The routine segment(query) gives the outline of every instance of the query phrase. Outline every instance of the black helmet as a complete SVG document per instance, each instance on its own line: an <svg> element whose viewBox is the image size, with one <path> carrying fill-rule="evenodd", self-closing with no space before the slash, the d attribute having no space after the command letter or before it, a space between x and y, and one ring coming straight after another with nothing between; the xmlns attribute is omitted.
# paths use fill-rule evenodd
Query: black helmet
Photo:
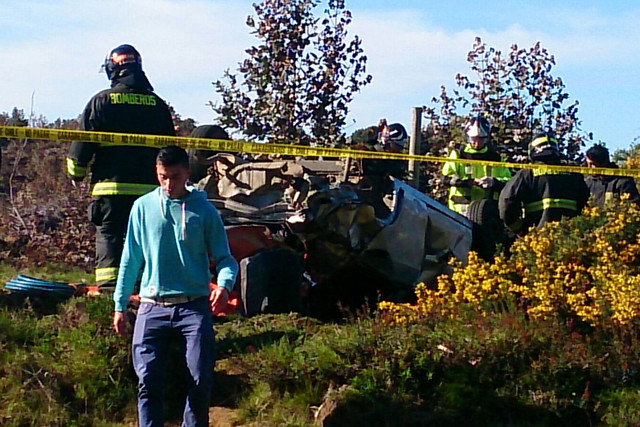
<svg viewBox="0 0 640 427"><path fill-rule="evenodd" d="M478 115L471 118L466 124L464 130L468 142L472 138L489 138L491 131L491 126L487 119L481 116L482 115Z"/></svg>
<svg viewBox="0 0 640 427"><path fill-rule="evenodd" d="M132 45L124 44L113 49L107 56L103 65L103 68L110 80L117 75L120 70L124 68L133 68L142 69L142 61L139 53Z"/></svg>
<svg viewBox="0 0 640 427"><path fill-rule="evenodd" d="M226 130L221 127L217 125L212 125L201 125L192 130L190 137L198 138L217 139L221 139L228 140L230 139L229 135Z"/></svg>
<svg viewBox="0 0 640 427"><path fill-rule="evenodd" d="M559 158L560 156L558 141L550 132L542 132L535 135L531 140L529 144L529 157L533 160L541 160L549 158Z"/></svg>
<svg viewBox="0 0 640 427"><path fill-rule="evenodd" d="M206 159L218 153L220 151L200 149L188 149L187 152L189 158L190 176L189 178L192 182L196 183L207 176L209 165L212 163ZM229 134L221 127L217 125L212 125L201 125L192 130L190 137L196 138L217 139L230 140Z"/></svg>
<svg viewBox="0 0 640 427"><path fill-rule="evenodd" d="M384 146L387 142L391 142L404 149L407 144L408 140L408 135L406 130L402 124L398 123L393 123L388 126L388 130L385 135L381 135L381 142Z"/></svg>

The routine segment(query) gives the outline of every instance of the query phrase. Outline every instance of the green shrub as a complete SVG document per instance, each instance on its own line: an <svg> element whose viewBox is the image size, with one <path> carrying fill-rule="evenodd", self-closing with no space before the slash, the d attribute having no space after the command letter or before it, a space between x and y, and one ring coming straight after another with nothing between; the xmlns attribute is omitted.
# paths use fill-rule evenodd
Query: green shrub
<svg viewBox="0 0 640 427"><path fill-rule="evenodd" d="M603 424L607 426L624 427L632 427L640 425L640 409L638 403L640 400L640 389L621 389L623 390L614 391L603 397L599 410Z"/></svg>
<svg viewBox="0 0 640 427"><path fill-rule="evenodd" d="M0 359L0 419L2 425L17 426L95 425L106 420L115 421L129 419L135 404L135 376L132 371L128 344L113 332L110 325L112 302L108 297L96 298L74 298L59 308L59 313L44 315L35 312L28 303L21 309L9 307L0 308L0 344L2 349Z"/></svg>

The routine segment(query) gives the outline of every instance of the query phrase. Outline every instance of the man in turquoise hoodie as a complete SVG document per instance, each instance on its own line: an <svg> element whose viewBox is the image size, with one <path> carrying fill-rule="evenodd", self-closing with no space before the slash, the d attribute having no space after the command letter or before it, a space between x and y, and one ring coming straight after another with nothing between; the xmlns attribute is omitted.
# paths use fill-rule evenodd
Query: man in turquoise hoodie
<svg viewBox="0 0 640 427"><path fill-rule="evenodd" d="M208 426L208 412L213 377L214 355L214 335L211 312L223 309L235 282L238 266L230 254L226 233L218 211L206 200L206 194L186 185L189 176L188 157L185 150L176 146L168 146L159 152L156 162L156 172L160 187L136 200L131 211L114 297L115 306L113 324L117 333L125 336L127 327L125 311L141 268L140 303L133 332L132 351L134 368L139 379L138 392L138 413L140 426L161 426L163 422L162 393L167 350L172 336L180 334L190 379L183 419L184 426ZM215 262L218 286L209 299L210 259Z"/></svg>

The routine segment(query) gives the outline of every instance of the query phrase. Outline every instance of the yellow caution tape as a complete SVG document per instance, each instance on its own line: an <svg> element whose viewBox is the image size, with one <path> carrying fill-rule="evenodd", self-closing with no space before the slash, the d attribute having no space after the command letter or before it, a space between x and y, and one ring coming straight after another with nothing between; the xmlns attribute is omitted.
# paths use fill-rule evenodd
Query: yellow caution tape
<svg viewBox="0 0 640 427"><path fill-rule="evenodd" d="M562 165L527 164L504 162L441 157L426 155L415 155L361 150L303 146L297 145L261 143L238 140L230 140L133 134L87 131L6 126L0 126L0 137L24 139L59 141L80 141L98 143L105 145L120 145L143 146L160 148L173 144L188 149L203 149L237 153L280 155L308 157L329 157L412 160L422 162L449 162L462 164L488 166L497 166L518 169L533 169L541 173L573 172L588 175L628 176L640 178L640 169L591 168L578 166Z"/></svg>

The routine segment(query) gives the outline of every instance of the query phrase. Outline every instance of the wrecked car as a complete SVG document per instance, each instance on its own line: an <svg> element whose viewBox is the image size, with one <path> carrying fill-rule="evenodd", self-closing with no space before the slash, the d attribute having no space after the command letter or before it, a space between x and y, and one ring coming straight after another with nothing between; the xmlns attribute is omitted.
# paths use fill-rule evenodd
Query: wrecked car
<svg viewBox="0 0 640 427"><path fill-rule="evenodd" d="M260 313L298 311L320 317L338 315L342 309L356 310L368 303L374 306L381 299L399 302L412 301L414 285L421 282L434 285L438 275L448 272L451 257L465 262L472 247L473 223L400 180L389 177L388 192L378 195L386 209L377 209L367 191L357 179L345 179L344 164L340 160L310 161L299 160L249 161L232 154L220 153L207 159L209 174L196 185L207 192L209 200L218 208L227 229L232 253L241 266L235 292L238 313L248 316Z"/></svg>

